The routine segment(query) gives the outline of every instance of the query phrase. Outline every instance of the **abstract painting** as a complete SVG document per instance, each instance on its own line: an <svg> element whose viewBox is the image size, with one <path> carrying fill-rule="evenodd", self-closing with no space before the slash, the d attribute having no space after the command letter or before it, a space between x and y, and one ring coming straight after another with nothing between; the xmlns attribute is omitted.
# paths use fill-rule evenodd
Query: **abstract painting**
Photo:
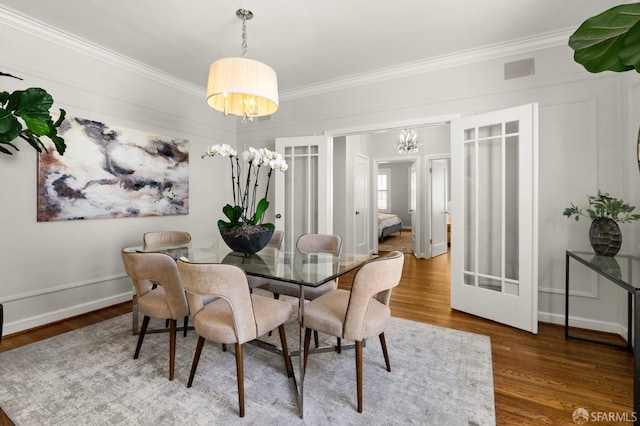
<svg viewBox="0 0 640 426"><path fill-rule="evenodd" d="M189 214L189 163L188 140L172 138L129 129L110 126L100 122L79 118L68 117L61 126L58 133L64 138L67 145L67 151L61 157L53 148L38 157L38 187L37 218L38 222L108 218L114 218Z"/></svg>

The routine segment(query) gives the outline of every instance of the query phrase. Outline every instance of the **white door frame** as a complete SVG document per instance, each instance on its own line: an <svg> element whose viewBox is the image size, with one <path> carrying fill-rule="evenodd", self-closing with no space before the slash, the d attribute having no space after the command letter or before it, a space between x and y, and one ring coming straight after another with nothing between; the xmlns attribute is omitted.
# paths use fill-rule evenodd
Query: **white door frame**
<svg viewBox="0 0 640 426"><path fill-rule="evenodd" d="M331 137L348 136L379 132L392 131L398 131L406 128L417 127L424 127L440 125L449 125L453 119L460 117L462 114L449 114L447 115L425 117L416 119L382 123L375 123L345 128L325 130L324 134ZM377 181L378 167L378 161L383 161L386 159L378 158L373 158L374 165L370 182L372 181L370 202L372 207L370 210L371 217L370 218L374 253L378 251L377 228L377 218L375 214L378 208L372 208L377 206ZM416 164L417 169L418 193L422 196L422 185L424 172L420 162L420 154L415 156L418 162ZM408 162L414 156L404 156L402 157L392 157L392 159L401 159ZM418 202L418 208L424 211L424 202ZM425 257L425 252L419 254L415 254L419 257ZM420 231L419 238L423 237ZM417 225L420 226L421 219ZM422 213L419 211L420 218Z"/></svg>
<svg viewBox="0 0 640 426"><path fill-rule="evenodd" d="M378 195L377 178L379 171L380 163L415 163L417 176L416 187L417 195L422 193L420 155L403 155L405 156L384 157L376 158L374 162L372 184L372 196L371 204L373 207L370 212L371 227L373 246L373 252L378 253L378 226L377 211ZM412 232L414 232L416 237L415 242L415 246L418 250L414 251L414 255L419 258L425 258L425 253L421 250L422 244L421 220L420 220L422 208L420 202L417 202L416 211L415 215L418 219L416 223L412 223Z"/></svg>
<svg viewBox="0 0 640 426"><path fill-rule="evenodd" d="M430 236L431 234L432 224L431 220L432 210L431 193L429 196L425 198L425 214L426 228L429 232ZM436 160L447 159L451 160L451 153L442 154L434 154L425 156L425 168L430 166L432 160ZM432 183L432 176L430 173L426 173L426 189L430 190ZM432 256L431 249L431 244L427 244L427 253L429 258L433 257ZM448 182L449 191L451 189L451 182ZM449 172L451 166L449 164Z"/></svg>

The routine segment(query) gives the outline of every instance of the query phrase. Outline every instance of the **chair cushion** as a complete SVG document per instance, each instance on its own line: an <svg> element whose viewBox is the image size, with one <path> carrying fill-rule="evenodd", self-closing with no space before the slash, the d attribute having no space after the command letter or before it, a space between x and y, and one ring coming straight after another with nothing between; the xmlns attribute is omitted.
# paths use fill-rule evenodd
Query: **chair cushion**
<svg viewBox="0 0 640 426"><path fill-rule="evenodd" d="M256 320L257 336L261 336L271 331L288 321L292 318L293 307L290 303L259 295L251 294L254 313Z"/></svg>
<svg viewBox="0 0 640 426"><path fill-rule="evenodd" d="M327 334L352 340L362 340L368 338L377 336L385 330L390 317L390 311L388 307L375 299L371 299L368 306L363 330L351 331L345 334L344 325L345 318L350 296L350 291L339 289L319 297L305 305L304 312L304 326Z"/></svg>
<svg viewBox="0 0 640 426"><path fill-rule="evenodd" d="M238 342L235 331L233 315L229 304L226 300L219 298L208 304L194 316L193 321L197 334L208 340L220 343L228 344L237 343L241 344L267 333L287 321L291 317L292 307L289 303L257 295L251 295L251 297L255 319L256 334L244 341Z"/></svg>
<svg viewBox="0 0 640 426"><path fill-rule="evenodd" d="M269 290L274 293L284 295L295 297L299 297L300 293L300 286L296 284L284 282L271 281L268 286ZM335 280L331 280L317 287L313 287L305 286L304 291L304 296L305 300L314 300L320 296L325 294L337 288L337 284Z"/></svg>

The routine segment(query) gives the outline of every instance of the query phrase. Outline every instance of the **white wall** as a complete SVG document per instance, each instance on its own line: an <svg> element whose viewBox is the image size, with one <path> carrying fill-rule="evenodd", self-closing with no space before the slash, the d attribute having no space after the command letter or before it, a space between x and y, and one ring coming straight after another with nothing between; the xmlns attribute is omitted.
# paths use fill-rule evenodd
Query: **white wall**
<svg viewBox="0 0 640 426"><path fill-rule="evenodd" d="M601 189L626 199L632 199L629 172L630 141L624 137L627 101L622 92L620 75L611 73L592 75L572 60L572 52L565 44L515 55L500 57L390 80L282 102L279 112L270 121L251 128L241 128L239 135L245 141L267 143L277 136L320 134L327 130L371 126L407 120L459 114L465 116L535 102L540 105L539 236L539 319L563 324L564 306L564 253L566 249L589 250L587 223L575 223L562 216L563 209L571 201L578 202ZM609 285L587 271L574 273L576 293L572 300L572 313L581 326L619 333L626 324L619 318L626 299ZM532 56L536 63L534 76L504 81L503 63ZM623 252L638 248L633 236L640 224L622 225L625 238ZM631 90L637 102L637 87Z"/></svg>
<svg viewBox="0 0 640 426"><path fill-rule="evenodd" d="M4 335L131 299L131 283L124 273L120 253L122 247L142 244L142 233L153 230L178 229L189 231L195 239L210 238L217 234L216 223L229 190L218 183L228 181L224 168L200 157L206 146L221 142L236 143L236 120L213 111L204 102L204 90L155 72L131 61L91 47L32 23L18 24L9 21L0 9L0 38L4 40L0 62L0 70L22 77L24 81L0 78L0 90L12 91L33 86L45 88L55 99L55 109L64 108L69 116L76 116L104 122L110 125L187 139L190 143L190 211L189 215L175 216L55 222L36 222L36 179L37 157L35 151L24 142L18 141L21 151L12 156L0 155L0 189L2 196L0 219L2 234L0 245L0 303L4 303L5 315Z"/></svg>

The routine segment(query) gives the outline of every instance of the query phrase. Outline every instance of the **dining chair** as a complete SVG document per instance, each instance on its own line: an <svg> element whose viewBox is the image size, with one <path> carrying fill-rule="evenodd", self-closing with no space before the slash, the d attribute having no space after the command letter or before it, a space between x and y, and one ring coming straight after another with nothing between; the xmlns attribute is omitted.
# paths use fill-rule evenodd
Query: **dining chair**
<svg viewBox="0 0 640 426"><path fill-rule="evenodd" d="M342 238L338 235L308 233L300 236L296 242L296 250L302 254L329 253L336 255L340 255L342 246ZM281 281L271 281L267 287L274 295L276 299L282 294L295 297L300 297L300 288L298 285ZM317 287L305 287L304 296L305 300L313 300L320 296L337 288L338 279L331 280ZM318 334L314 333L315 347L319 346ZM338 341L338 348L340 348L340 341Z"/></svg>
<svg viewBox="0 0 640 426"><path fill-rule="evenodd" d="M255 288L263 286L266 286L273 281L267 278L256 276L247 275L248 284L251 291ZM269 242L266 247L277 249L281 249L284 241L284 235L283 231L279 230L275 230Z"/></svg>
<svg viewBox="0 0 640 426"><path fill-rule="evenodd" d="M184 257L178 260L178 269L182 278L189 302L191 314L196 332L199 337L187 386L191 388L205 340L221 343L224 350L227 344L235 344L236 367L240 417L244 417L245 412L244 393L244 373L243 344L266 334L278 327L287 376L293 376L286 338L284 323L291 318L292 306L286 302L250 293L245 273L242 269L234 265L207 263L191 263Z"/></svg>
<svg viewBox="0 0 640 426"><path fill-rule="evenodd" d="M144 246L156 245L165 244L179 244L188 243L191 241L191 237L189 233L184 231L151 231L153 232L148 232L143 235L143 242Z"/></svg>
<svg viewBox="0 0 640 426"><path fill-rule="evenodd" d="M358 413L362 412L363 405L362 378L362 352L364 340L375 336L379 336L387 371L391 371L384 333L390 318L389 302L392 288L398 285L401 277L404 260L404 254L398 251L393 251L386 256L363 265L356 274L350 291L338 289L321 296L305 305L304 320L305 332L303 374L306 374L311 334L312 330L355 341L357 388L357 399Z"/></svg>
<svg viewBox="0 0 640 426"><path fill-rule="evenodd" d="M167 244L185 244L191 242L191 235L185 231L151 231L143 234L143 244L145 247L149 246ZM184 319L183 336L186 337L188 324L188 315ZM164 328L169 327L168 321ZM153 289L156 285L155 283Z"/></svg>
<svg viewBox="0 0 640 426"><path fill-rule="evenodd" d="M168 255L161 253L140 253L126 247L121 253L126 272L133 281L136 293L138 309L144 316L135 351L134 359L138 359L141 347L151 318L168 319L170 323L170 359L169 380L173 380L174 376L177 322L177 318L188 318L189 310L186 297L178 271L175 260Z"/></svg>

